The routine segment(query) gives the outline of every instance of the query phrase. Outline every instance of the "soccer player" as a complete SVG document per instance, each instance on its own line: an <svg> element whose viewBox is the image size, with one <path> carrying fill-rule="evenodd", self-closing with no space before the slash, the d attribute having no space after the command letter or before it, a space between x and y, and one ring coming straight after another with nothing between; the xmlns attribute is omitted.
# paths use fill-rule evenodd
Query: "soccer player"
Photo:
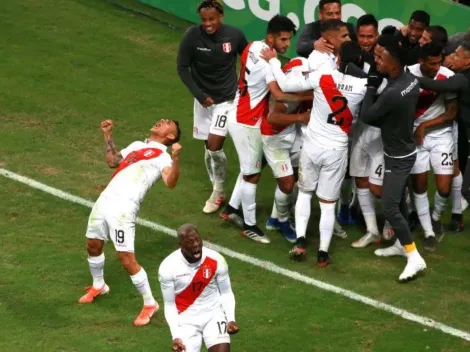
<svg viewBox="0 0 470 352"><path fill-rule="evenodd" d="M383 79L376 73L369 74L367 91L361 109L360 119L365 123L381 128L382 139L384 146L384 177L382 193L382 201L385 217L390 223L398 239L392 247L376 250L375 254L379 256L406 255L408 261L406 267L399 277L400 281L405 282L416 277L419 272L426 269L426 263L420 255L412 238L406 219L406 203L404 197L404 192L408 177L416 159L416 144L413 133L413 126L416 108L419 97L419 84L415 77L404 70L404 63L406 59L406 54L397 38L390 36L380 36L375 54L378 73L388 75L388 85L375 102L375 95Z"/></svg>
<svg viewBox="0 0 470 352"><path fill-rule="evenodd" d="M232 221L231 215L235 214L241 202L243 213L243 236L261 243L270 243L269 239L256 224L256 190L262 166L263 149L262 144L260 126L262 119L267 117L269 110L269 92L275 100L284 102L311 99L311 97L303 97L299 95L282 93L270 71L268 64L260 58L260 53L263 48L272 48L281 53L285 53L289 47L292 36L296 33L296 26L288 17L276 15L268 22L267 33L264 41L254 41L246 47L241 57L241 66L238 89L232 109L228 115L228 131L234 143L239 159L242 176L239 176L228 205L220 215L224 220Z"/></svg>
<svg viewBox="0 0 470 352"><path fill-rule="evenodd" d="M201 19L201 25L191 27L187 30L180 45L177 61L178 72L181 79L188 88L194 97L194 121L193 138L205 141L205 165L213 186L213 190L203 209L203 213L212 213L218 211L220 204L225 200L224 184L226 173L227 160L223 148L225 137L227 133L227 113L231 108L237 87L236 60L247 44L244 34L238 29L222 23L224 12L222 4L215 0L205 0L198 5L197 11Z"/></svg>
<svg viewBox="0 0 470 352"><path fill-rule="evenodd" d="M297 55L307 58L313 50L315 50L326 53L334 53L334 46L323 37L321 29L324 22L331 19L341 20L342 16L342 6L340 0L320 0L318 5L319 9L319 20L309 24L306 24L297 41ZM357 41L353 24L347 23L347 30L352 40Z"/></svg>
<svg viewBox="0 0 470 352"><path fill-rule="evenodd" d="M419 41L422 36L425 29L429 26L430 22L430 15L426 12L422 10L417 10L412 13L408 25L400 29L397 33L397 37L401 42L403 48L406 53L406 57L405 61L406 65L413 65L417 63L419 58L419 47L420 49Z"/></svg>
<svg viewBox="0 0 470 352"><path fill-rule="evenodd" d="M452 123L456 117L458 106L455 93L437 94L431 91L421 90L416 110L414 126L416 138L418 143L418 149L415 164L411 170L415 205L420 222L425 234L425 251L435 251L437 243L444 235L443 227L440 218L444 211L450 194L454 170L454 143L452 131ZM431 43L422 46L419 63L408 67L410 73L417 77L425 76L436 79L444 79L454 75L452 71L442 66L442 47ZM427 193L428 173L431 164L434 172L437 190L435 196L433 213L431 218Z"/></svg>
<svg viewBox="0 0 470 352"><path fill-rule="evenodd" d="M371 14L367 14L362 16L358 19L356 27L357 29L357 35L358 43L362 50L362 56L365 67L364 66L364 71L367 73L371 67L375 67L374 49L377 43L378 37L378 22L375 17Z"/></svg>
<svg viewBox="0 0 470 352"><path fill-rule="evenodd" d="M424 31L419 41L419 44L421 47L432 42L444 48L447 44L448 40L448 35L446 30L444 27L437 25L434 25L427 27Z"/></svg>
<svg viewBox="0 0 470 352"><path fill-rule="evenodd" d="M303 78L294 77L287 79L280 67L280 63L275 52L271 50L263 53L263 57L269 62L274 75L282 90L286 92L294 92L314 90L314 97L310 121L308 125L300 157L299 178L299 193L296 205L295 217L297 237L296 244L290 254L295 257L304 255L306 251L306 243L305 236L310 215L311 201L314 190L318 196L321 212L319 228L320 232L320 246L317 256L317 266L326 267L331 261L328 251L333 233L335 218L335 204L339 197L348 162L348 138L354 118L358 111L366 90L365 84L366 80L347 75L337 70L316 71ZM346 42L341 47L338 57L339 66L344 68L344 64L349 61L359 64L361 56L361 50L358 44L354 42ZM352 59L346 61L346 57Z"/></svg>
<svg viewBox="0 0 470 352"><path fill-rule="evenodd" d="M324 52L317 50L312 51L308 58L309 67L309 71L315 71L323 69L335 69L337 65L337 57L340 48L343 43L351 40L348 30L347 24L338 19L329 19L322 22L321 31L322 39L331 45L332 51Z"/></svg>
<svg viewBox="0 0 470 352"><path fill-rule="evenodd" d="M164 259L159 268L159 279L163 296L165 317L170 329L173 342L173 351L200 352L203 338L209 352L230 352L230 335L235 334L240 330L235 320L235 298L231 286L227 263L220 254L204 246L198 230L194 225L186 224L180 227L177 232L178 236L179 248Z"/></svg>
<svg viewBox="0 0 470 352"><path fill-rule="evenodd" d="M159 307L152 294L146 271L138 263L134 252L135 224L140 205L147 192L155 182L162 178L166 186L171 189L176 186L179 176L179 155L182 148L178 142L181 134L178 122L170 120L159 120L150 130L150 137L144 141L136 141L120 151L116 147L112 137L112 133L114 124L112 120L104 120L101 125L106 144L106 157L109 168L117 168L105 190L101 194L93 207L89 219L86 234L87 240L86 244L90 271L93 278L93 285L86 288L87 292L79 299L79 303L92 303L97 296L107 294L110 290L104 279L103 273L105 258L103 251L104 242L111 238L123 267L129 273L132 282L143 297L144 307L134 322L134 326L142 326L148 324L151 318L157 311ZM166 152L167 148L172 145L172 157Z"/></svg>
<svg viewBox="0 0 470 352"><path fill-rule="evenodd" d="M310 117L310 112L304 106L306 104L298 102L284 103L277 102L272 112L260 124L263 146L263 151L267 161L272 170L277 183L274 199L273 211L266 225L267 230L279 230L285 239L291 242L296 242L296 237L295 232L289 220L289 212L293 199L293 192L297 174L298 162L298 157L303 137L302 126L306 126ZM308 74L308 60L302 57L296 57L289 61L283 68L283 72L285 72L287 77L300 76ZM294 150L295 143L299 150ZM294 156L293 160L290 158Z"/></svg>

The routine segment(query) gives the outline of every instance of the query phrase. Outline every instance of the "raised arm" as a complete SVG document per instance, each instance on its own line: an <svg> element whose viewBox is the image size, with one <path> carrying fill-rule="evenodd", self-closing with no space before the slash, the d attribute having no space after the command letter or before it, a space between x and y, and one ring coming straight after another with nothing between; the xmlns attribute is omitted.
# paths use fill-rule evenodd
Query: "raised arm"
<svg viewBox="0 0 470 352"><path fill-rule="evenodd" d="M162 177L165 184L170 190L175 187L177 183L179 176L179 154L182 148L181 144L175 143L172 146L172 162L171 167L165 167L162 172Z"/></svg>
<svg viewBox="0 0 470 352"><path fill-rule="evenodd" d="M121 154L117 149L114 143L112 136L112 130L114 125L112 120L105 120L101 122L101 128L103 132L106 145L106 157L107 163L110 168L117 168L122 160L123 158Z"/></svg>
<svg viewBox="0 0 470 352"><path fill-rule="evenodd" d="M417 77L417 78L422 89L431 90L437 92L450 92L462 94L465 94L465 91L468 90L468 81L466 77L462 74L459 73L454 75L447 79L441 80L436 80L426 77Z"/></svg>
<svg viewBox="0 0 470 352"><path fill-rule="evenodd" d="M177 59L177 70L180 77L182 81L186 86L194 97L202 104L206 100L208 96L202 91L194 80L191 74L190 66L192 62L193 58L193 40L191 39L191 35L192 31L198 29L191 28L186 31L182 40L180 44Z"/></svg>
<svg viewBox="0 0 470 352"><path fill-rule="evenodd" d="M374 88L368 87L361 108L361 113L360 118L364 123L372 125L377 125L377 123L390 109L394 104L398 103L397 97L394 96L393 91L390 90L381 94L375 102L374 101L377 91L375 87Z"/></svg>

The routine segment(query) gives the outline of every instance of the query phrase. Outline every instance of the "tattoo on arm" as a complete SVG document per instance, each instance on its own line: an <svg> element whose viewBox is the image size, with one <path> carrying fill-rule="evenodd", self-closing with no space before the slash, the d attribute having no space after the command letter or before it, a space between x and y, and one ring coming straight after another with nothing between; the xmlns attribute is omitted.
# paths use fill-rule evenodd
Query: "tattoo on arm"
<svg viewBox="0 0 470 352"><path fill-rule="evenodd" d="M120 163L122 159L122 156L117 149L111 136L108 140L107 138L106 147L106 157L109 165L115 167L119 166Z"/></svg>

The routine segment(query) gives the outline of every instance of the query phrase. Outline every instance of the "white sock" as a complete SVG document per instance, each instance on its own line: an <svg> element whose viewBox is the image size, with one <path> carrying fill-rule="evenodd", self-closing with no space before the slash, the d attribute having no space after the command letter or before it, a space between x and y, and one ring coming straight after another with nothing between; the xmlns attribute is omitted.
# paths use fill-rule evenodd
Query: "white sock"
<svg viewBox="0 0 470 352"><path fill-rule="evenodd" d="M436 191L434 199L434 207L433 211L432 218L435 221L439 221L446 208L447 202L448 199L443 197Z"/></svg>
<svg viewBox="0 0 470 352"><path fill-rule="evenodd" d="M244 220L246 224L252 226L256 225L256 191L257 185L242 180L241 195L241 200L243 212Z"/></svg>
<svg viewBox="0 0 470 352"><path fill-rule="evenodd" d="M239 209L241 204L241 193L242 187L243 177L242 173L240 173L237 179L236 183L232 192L231 198L229 202L229 205L233 207L235 209Z"/></svg>
<svg viewBox="0 0 470 352"><path fill-rule="evenodd" d="M414 249L414 250L408 253L406 253L407 261L414 261L418 260L422 258L417 249Z"/></svg>
<svg viewBox="0 0 470 352"><path fill-rule="evenodd" d="M140 270L137 274L130 276L133 283L139 292L142 296L144 301L144 305L154 305L156 302L152 294L150 286L148 280L147 274L143 267Z"/></svg>
<svg viewBox="0 0 470 352"><path fill-rule="evenodd" d="M336 203L320 203L321 214L319 223L320 237L320 245L319 250L321 251L328 252L330 244L333 234L335 219L335 209Z"/></svg>
<svg viewBox="0 0 470 352"><path fill-rule="evenodd" d="M214 182L214 178L212 170L211 160L210 151L206 148L205 147L205 152L204 159L207 172L209 176L209 178L212 184Z"/></svg>
<svg viewBox="0 0 470 352"><path fill-rule="evenodd" d="M376 216L375 209L375 198L368 188L357 188L357 195L358 201L366 223L367 231L376 235L379 234Z"/></svg>
<svg viewBox="0 0 470 352"><path fill-rule="evenodd" d="M427 192L422 194L418 194L414 193L414 199L417 213L422 227L425 233L426 238L430 236L435 236L434 232L432 228L431 218L429 208L429 204Z"/></svg>
<svg viewBox="0 0 470 352"><path fill-rule="evenodd" d="M280 222L284 222L288 220L289 212L289 207L291 203L292 194L286 194L280 190L279 186L276 187L275 196L275 202L278 213L278 218Z"/></svg>
<svg viewBox="0 0 470 352"><path fill-rule="evenodd" d="M102 288L105 283L104 278L104 272L105 256L103 252L101 255L97 256L89 256L88 259L89 266L91 274L93 278L93 286L96 290Z"/></svg>
<svg viewBox="0 0 470 352"><path fill-rule="evenodd" d="M462 214L463 211L462 206L462 198L461 190L463 182L462 174L460 172L459 175L453 178L452 187L452 214Z"/></svg>
<svg viewBox="0 0 470 352"><path fill-rule="evenodd" d="M276 206L276 202L274 200L273 205L273 206L271 214L271 218L276 219L278 219L278 211Z"/></svg>
<svg viewBox="0 0 470 352"><path fill-rule="evenodd" d="M223 149L216 151L209 151L211 161L211 165L212 173L213 177L214 191L219 192L223 192L223 188L226 175L227 159Z"/></svg>
<svg viewBox="0 0 470 352"><path fill-rule="evenodd" d="M352 188L352 178L344 178L341 188L340 202L343 206L343 204L349 205L350 201L350 197Z"/></svg>
<svg viewBox="0 0 470 352"><path fill-rule="evenodd" d="M295 223L297 238L306 237L306 232L309 219L311 211L311 200L313 193L311 192L304 192L301 190L299 190L298 196L295 209Z"/></svg>

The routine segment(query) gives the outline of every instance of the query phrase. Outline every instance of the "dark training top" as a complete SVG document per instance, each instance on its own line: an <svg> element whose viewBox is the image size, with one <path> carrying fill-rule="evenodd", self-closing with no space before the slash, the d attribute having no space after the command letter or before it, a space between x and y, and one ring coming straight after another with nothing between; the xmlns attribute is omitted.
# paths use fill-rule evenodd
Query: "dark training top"
<svg viewBox="0 0 470 352"><path fill-rule="evenodd" d="M384 147L384 151L387 156L397 158L408 156L416 151L416 143L414 137L413 128L417 103L419 98L420 90L419 82L412 74L403 72L397 78L388 80L388 84L374 104L374 98L377 91L375 88L368 88L362 104L360 119L365 123L380 128Z"/></svg>
<svg viewBox="0 0 470 352"><path fill-rule="evenodd" d="M422 77L418 78L421 88L432 90L438 92L453 92L458 93L459 111L457 117L465 126L468 130L470 127L470 69L469 69L444 80L435 80L430 78Z"/></svg>
<svg viewBox="0 0 470 352"><path fill-rule="evenodd" d="M232 100L234 99L237 87L237 75L236 68L237 56L241 54L248 43L242 31L236 28L222 24L214 34L208 35L201 26L194 26L189 28L185 33L179 48L177 60L177 68L179 76L195 98L201 103L208 97L212 98L216 104Z"/></svg>
<svg viewBox="0 0 470 352"><path fill-rule="evenodd" d="M298 55L307 58L311 53L314 49L314 42L321 38L321 21L318 20L312 23L305 25L304 29L298 39L297 44L296 51ZM350 23L346 23L349 33L351 40L357 42L357 38L355 32L354 26Z"/></svg>

